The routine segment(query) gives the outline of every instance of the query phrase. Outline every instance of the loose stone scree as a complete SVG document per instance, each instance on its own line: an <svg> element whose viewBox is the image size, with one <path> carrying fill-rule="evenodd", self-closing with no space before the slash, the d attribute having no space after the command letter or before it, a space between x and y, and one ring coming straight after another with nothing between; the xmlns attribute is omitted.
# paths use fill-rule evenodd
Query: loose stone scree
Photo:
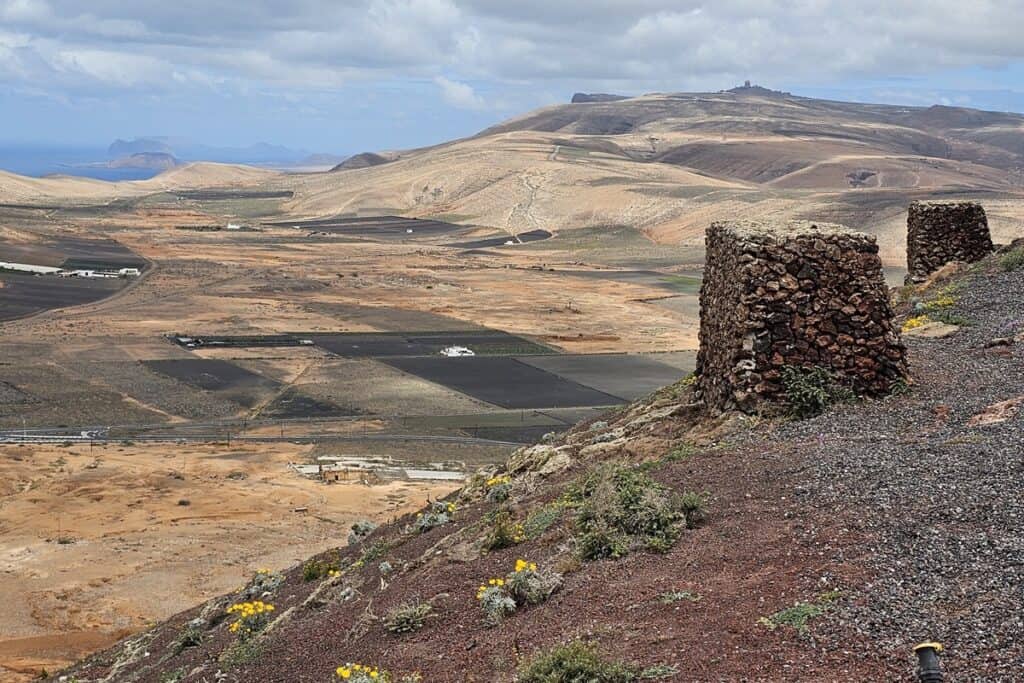
<svg viewBox="0 0 1024 683"><path fill-rule="evenodd" d="M905 351L897 330L875 238L839 225L815 223L716 222L706 232L706 266L700 297L700 323L696 394L712 412L736 409L748 412L771 411L772 405L786 401L781 379L783 367L823 367L840 383L862 396L883 396L908 375Z"/></svg>
<svg viewBox="0 0 1024 683"><path fill-rule="evenodd" d="M907 248L908 282L923 279L949 262L956 261L971 263L982 259L994 250L985 210L979 203L962 201L964 202L913 202L910 206L908 216Z"/></svg>

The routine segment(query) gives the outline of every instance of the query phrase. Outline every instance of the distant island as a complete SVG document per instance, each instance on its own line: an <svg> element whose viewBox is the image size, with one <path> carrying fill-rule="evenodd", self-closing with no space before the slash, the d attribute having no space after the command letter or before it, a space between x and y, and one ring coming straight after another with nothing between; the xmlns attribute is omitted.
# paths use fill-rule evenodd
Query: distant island
<svg viewBox="0 0 1024 683"><path fill-rule="evenodd" d="M163 152L138 152L112 160L106 165L110 168L122 168L143 169L163 171L178 166L179 162L176 157L171 154Z"/></svg>

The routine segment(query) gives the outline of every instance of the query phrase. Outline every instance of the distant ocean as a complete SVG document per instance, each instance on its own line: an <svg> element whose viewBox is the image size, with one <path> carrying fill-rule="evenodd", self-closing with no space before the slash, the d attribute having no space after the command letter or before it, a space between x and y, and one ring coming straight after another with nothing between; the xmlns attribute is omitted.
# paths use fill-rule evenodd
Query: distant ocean
<svg viewBox="0 0 1024 683"><path fill-rule="evenodd" d="M40 177L57 174L86 177L109 181L148 179L160 171L152 169L122 168L109 168L103 165L107 158L106 150L101 148L54 148L35 146L26 146L0 145L0 169L21 175Z"/></svg>

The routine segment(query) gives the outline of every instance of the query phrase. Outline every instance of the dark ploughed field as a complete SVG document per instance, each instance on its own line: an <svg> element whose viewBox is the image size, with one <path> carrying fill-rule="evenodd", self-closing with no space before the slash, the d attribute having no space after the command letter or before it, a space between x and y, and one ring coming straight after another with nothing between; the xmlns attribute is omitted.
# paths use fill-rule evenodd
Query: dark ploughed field
<svg viewBox="0 0 1024 683"><path fill-rule="evenodd" d="M277 382L252 372L227 361L215 359L194 359L153 360L143 361L144 366L156 372L201 389L219 393L243 406L252 407L258 403L260 395L273 390L280 386Z"/></svg>
<svg viewBox="0 0 1024 683"><path fill-rule="evenodd" d="M114 279L64 278L52 276L37 276L24 273L0 272L0 321L11 320L47 310L95 302L110 296L124 286L125 280L119 278Z"/></svg>
<svg viewBox="0 0 1024 683"><path fill-rule="evenodd" d="M521 362L561 377L628 401L636 400L680 379L686 373L675 367L646 357L620 354L601 355L560 355L519 358Z"/></svg>
<svg viewBox="0 0 1024 683"><path fill-rule="evenodd" d="M544 408L590 406L609 406L621 404L621 399L544 371L513 358L476 356L459 358L433 357L400 357L386 358L381 361L409 373L503 408Z"/></svg>
<svg viewBox="0 0 1024 683"><path fill-rule="evenodd" d="M373 239L411 239L427 236L432 237L466 230L466 226L456 225L435 220L408 218L393 216L380 216L378 217L349 217L267 223L266 225L278 227L287 227L354 237Z"/></svg>
<svg viewBox="0 0 1024 683"><path fill-rule="evenodd" d="M498 247L505 246L508 241L516 242L516 238L518 238L518 243L526 243L548 239L553 236L549 231L538 229L531 231L520 233L514 238L509 235L506 235L465 242L456 243L449 246L466 249L476 249Z"/></svg>
<svg viewBox="0 0 1024 683"><path fill-rule="evenodd" d="M479 355L519 355L552 353L552 350L526 339L505 332L484 330L462 332L360 333L313 334L305 335L322 348L337 355L352 358L365 358L399 356L435 356L448 346L465 346Z"/></svg>

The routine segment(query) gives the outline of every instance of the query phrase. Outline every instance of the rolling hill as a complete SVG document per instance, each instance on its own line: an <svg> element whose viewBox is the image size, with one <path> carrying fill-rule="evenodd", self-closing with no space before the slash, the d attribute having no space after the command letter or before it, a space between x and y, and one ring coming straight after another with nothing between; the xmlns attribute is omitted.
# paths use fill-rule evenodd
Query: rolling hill
<svg viewBox="0 0 1024 683"><path fill-rule="evenodd" d="M304 216L383 211L444 217L520 232L540 228L557 232L582 227L629 226L662 243L697 244L710 220L748 216L834 220L878 234L887 262L902 261L903 210L911 199L952 195L985 200L996 238L1006 240L1024 230L1017 200L1024 187L1024 116L939 106L924 108L836 102L802 98L754 87L719 93L649 95L625 99L576 95L574 103L549 106L495 125L470 138L401 154L387 164L297 178L291 212Z"/></svg>

